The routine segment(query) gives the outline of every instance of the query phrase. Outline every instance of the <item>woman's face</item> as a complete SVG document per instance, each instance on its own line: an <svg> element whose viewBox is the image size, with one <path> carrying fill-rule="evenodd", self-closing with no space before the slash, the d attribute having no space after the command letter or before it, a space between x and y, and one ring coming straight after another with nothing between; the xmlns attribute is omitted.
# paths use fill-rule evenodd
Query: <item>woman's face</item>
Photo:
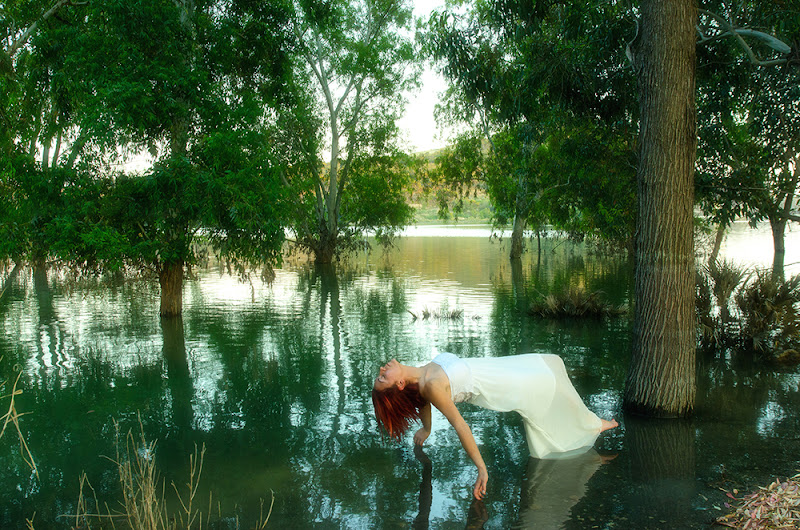
<svg viewBox="0 0 800 530"><path fill-rule="evenodd" d="M381 391L396 386L401 379L401 369L400 364L397 360L393 359L378 369L379 373L374 382L374 389Z"/></svg>

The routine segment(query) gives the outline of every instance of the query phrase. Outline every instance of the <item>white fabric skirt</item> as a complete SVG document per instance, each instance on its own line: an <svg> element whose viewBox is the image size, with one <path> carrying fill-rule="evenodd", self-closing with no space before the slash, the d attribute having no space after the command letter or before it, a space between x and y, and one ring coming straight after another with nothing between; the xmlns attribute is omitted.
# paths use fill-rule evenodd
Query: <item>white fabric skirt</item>
<svg viewBox="0 0 800 530"><path fill-rule="evenodd" d="M570 381L563 362L559 356L550 354L527 354L504 357L463 359L469 366L472 378L472 397L467 401L487 409L505 412L514 411L520 414L524 421L527 442L531 456L538 458L558 458L589 450L600 433L601 419L587 408Z"/></svg>

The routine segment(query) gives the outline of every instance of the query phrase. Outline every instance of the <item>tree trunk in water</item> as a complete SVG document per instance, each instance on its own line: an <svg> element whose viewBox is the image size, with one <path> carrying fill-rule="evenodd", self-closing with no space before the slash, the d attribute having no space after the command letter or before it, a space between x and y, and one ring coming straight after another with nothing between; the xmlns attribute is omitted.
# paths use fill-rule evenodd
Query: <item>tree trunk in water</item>
<svg viewBox="0 0 800 530"><path fill-rule="evenodd" d="M159 273L159 280L161 288L161 296L160 315L163 317L172 317L182 315L182 295L183 273L184 262L181 260L176 262L171 262L163 264Z"/></svg>
<svg viewBox="0 0 800 530"><path fill-rule="evenodd" d="M770 223L773 237L774 249L774 254L772 270L773 274L776 278L784 278L785 272L785 256L786 252L785 241L785 228L788 221L784 218L770 218Z"/></svg>
<svg viewBox="0 0 800 530"><path fill-rule="evenodd" d="M716 231L714 244L711 253L709 257L709 266L713 266L713 265L718 259L719 253L721 249L721 245L725 235L726 229L723 224L719 224Z"/></svg>
<svg viewBox="0 0 800 530"><path fill-rule="evenodd" d="M512 260L520 258L523 252L524 247L523 243L523 239L526 221L519 214L515 214L514 223L512 232L510 257Z"/></svg>
<svg viewBox="0 0 800 530"><path fill-rule="evenodd" d="M320 223L320 236L316 246L313 250L316 265L328 265L332 263L336 250L336 236L331 234L328 229L328 226L324 220Z"/></svg>
<svg viewBox="0 0 800 530"><path fill-rule="evenodd" d="M693 224L693 177L696 147L695 85L695 27L697 14L694 0L643 0L642 5L641 30L635 58L640 94L640 164L637 172L638 194L635 289L636 295L633 348L624 397L624 406L627 411L657 417L687 416L693 411L696 390L695 373L695 330Z"/></svg>

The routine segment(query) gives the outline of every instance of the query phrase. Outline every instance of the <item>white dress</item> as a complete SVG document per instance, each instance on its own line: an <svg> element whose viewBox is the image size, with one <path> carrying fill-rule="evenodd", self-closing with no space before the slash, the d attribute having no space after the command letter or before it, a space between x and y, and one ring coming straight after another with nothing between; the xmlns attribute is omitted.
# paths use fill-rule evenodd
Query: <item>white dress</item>
<svg viewBox="0 0 800 530"><path fill-rule="evenodd" d="M524 421L527 441L531 456L538 458L560 458L566 453L583 452L591 447L600 433L601 419L587 408L571 383L561 358L551 354L529 354L495 358L462 359L450 353L440 353L432 361L442 367L449 380L453 402L468 402L487 409L504 412L515 411L521 415Z"/></svg>

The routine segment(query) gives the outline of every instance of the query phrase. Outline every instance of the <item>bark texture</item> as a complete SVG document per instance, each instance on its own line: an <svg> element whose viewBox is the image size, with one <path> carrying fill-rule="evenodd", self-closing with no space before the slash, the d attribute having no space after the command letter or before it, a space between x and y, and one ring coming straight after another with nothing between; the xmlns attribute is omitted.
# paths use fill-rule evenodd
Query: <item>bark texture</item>
<svg viewBox="0 0 800 530"><path fill-rule="evenodd" d="M159 279L161 291L160 315L163 317L174 317L182 314L182 297L183 269L184 265L183 261L177 261L163 264L159 273Z"/></svg>
<svg viewBox="0 0 800 530"><path fill-rule="evenodd" d="M634 62L639 79L640 115L638 186L638 210L636 244L636 301L633 349L623 402L627 411L658 417L688 416L693 410L695 395L695 336L693 218L693 181L696 147L695 76L695 27L697 12L694 0L644 0L642 4L639 36Z"/></svg>
<svg viewBox="0 0 800 530"><path fill-rule="evenodd" d="M773 237L774 253L772 271L776 277L781 278L785 277L785 257L786 253L785 236L785 231L787 223L787 219L783 217L770 217L770 224Z"/></svg>
<svg viewBox="0 0 800 530"><path fill-rule="evenodd" d="M523 242L525 226L525 220L520 214L515 215L511 239L510 259L514 260L516 259L520 259L524 250L524 244Z"/></svg>

